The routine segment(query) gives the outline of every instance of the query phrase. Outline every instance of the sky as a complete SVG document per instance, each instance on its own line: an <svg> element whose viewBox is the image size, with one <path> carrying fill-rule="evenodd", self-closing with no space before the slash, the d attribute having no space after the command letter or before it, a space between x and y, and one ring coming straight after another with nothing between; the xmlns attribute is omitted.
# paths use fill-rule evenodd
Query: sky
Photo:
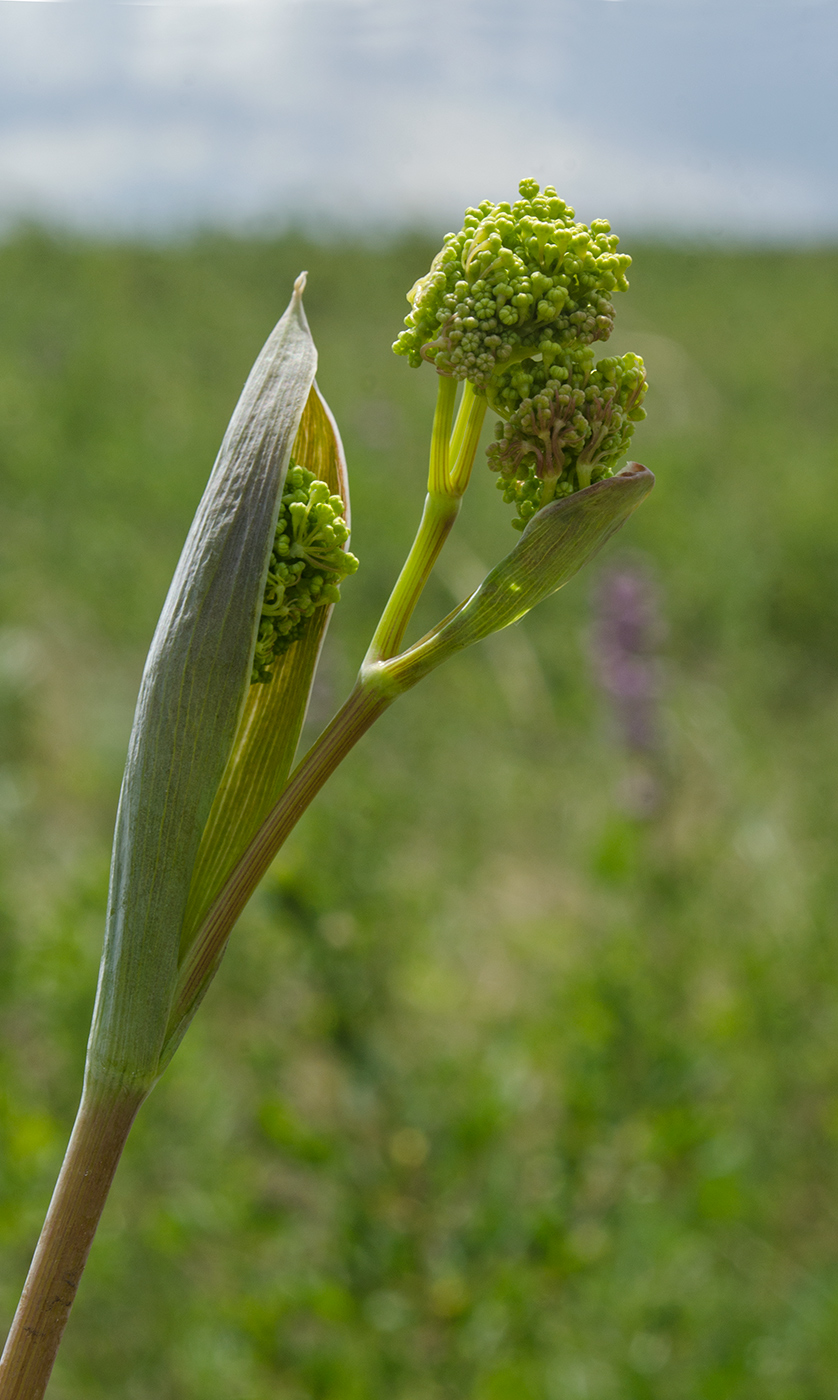
<svg viewBox="0 0 838 1400"><path fill-rule="evenodd" d="M28 217L89 231L163 235L208 225L248 229L302 223L316 231L459 223L465 205L511 197L524 174L554 184L584 220L605 215L620 229L776 241L838 238L838 0L287 0L133 4L86 0L0 0L0 226Z"/></svg>

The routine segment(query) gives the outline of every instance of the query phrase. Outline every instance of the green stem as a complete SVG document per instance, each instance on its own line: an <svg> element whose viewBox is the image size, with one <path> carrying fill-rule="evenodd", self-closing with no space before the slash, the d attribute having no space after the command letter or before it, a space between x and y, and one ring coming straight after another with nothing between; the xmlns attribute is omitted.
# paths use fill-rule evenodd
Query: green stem
<svg viewBox="0 0 838 1400"><path fill-rule="evenodd" d="M468 380L465 385L456 423L451 434L456 381L439 375L437 402L432 438L427 497L416 537L377 627L364 663L371 664L389 659L398 652L411 617L459 512L461 499L468 485L487 408L487 399L477 395Z"/></svg>
<svg viewBox="0 0 838 1400"><path fill-rule="evenodd" d="M459 512L461 498L447 494L441 495L429 493L426 498L420 524L411 549L377 627L367 654L366 663L372 663L388 659L398 652L410 619Z"/></svg>
<svg viewBox="0 0 838 1400"><path fill-rule="evenodd" d="M171 1057L196 1010L222 956L232 928L279 849L314 797L350 750L398 694L373 667L368 679L361 678L343 706L292 774L280 798L235 867L200 928L181 967L160 1066L161 1073Z"/></svg>
<svg viewBox="0 0 838 1400"><path fill-rule="evenodd" d="M121 1153L144 1094L135 1091L103 1090L86 1084L73 1131L44 1225L0 1363L0 1400L40 1400L46 1389L74 1297Z"/></svg>
<svg viewBox="0 0 838 1400"><path fill-rule="evenodd" d="M395 657L364 662L356 685L348 700L293 773L276 804L231 873L198 933L181 967L161 1068L168 1061L216 968L236 920L288 834L332 772L370 726L398 696L455 653L518 620L538 602L563 586L633 511L654 480L640 464L633 464L622 474L568 500L554 503L532 522L514 549L492 570L474 594L407 650Z"/></svg>
<svg viewBox="0 0 838 1400"><path fill-rule="evenodd" d="M457 383L453 378L437 376L437 401L432 434L428 481L428 491L418 531L377 627L367 654L367 662L386 659L398 651L413 612L458 513L460 500L450 489L449 448Z"/></svg>
<svg viewBox="0 0 838 1400"><path fill-rule="evenodd" d="M463 495L468 485L488 404L486 396L476 394L470 382L466 381L451 443L451 454L452 464L450 470L451 489L459 498Z"/></svg>
<svg viewBox="0 0 838 1400"><path fill-rule="evenodd" d="M449 450L454 407L457 389L457 380L440 374L437 379L437 399L432 434L428 482L428 492L435 495L450 495L449 474Z"/></svg>

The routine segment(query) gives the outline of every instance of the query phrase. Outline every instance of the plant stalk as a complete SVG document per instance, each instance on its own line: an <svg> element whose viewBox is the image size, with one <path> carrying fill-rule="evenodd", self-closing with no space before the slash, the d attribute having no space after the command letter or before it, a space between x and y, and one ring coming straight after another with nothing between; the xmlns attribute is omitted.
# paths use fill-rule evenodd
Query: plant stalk
<svg viewBox="0 0 838 1400"><path fill-rule="evenodd" d="M87 1257L127 1136L146 1092L86 1086L55 1190L0 1364L0 1400L42 1400Z"/></svg>
<svg viewBox="0 0 838 1400"><path fill-rule="evenodd" d="M389 659L398 652L410 619L459 512L460 498L449 494L439 495L429 492L426 498L419 528L416 537L373 637L365 662L372 663Z"/></svg>
<svg viewBox="0 0 838 1400"><path fill-rule="evenodd" d="M488 405L487 397L476 393L470 381L466 381L451 441L450 489L457 496L461 498L468 486Z"/></svg>
<svg viewBox="0 0 838 1400"><path fill-rule="evenodd" d="M279 800L241 858L200 928L180 969L166 1040L161 1056L161 1072L173 1054L203 996L236 921L288 835L331 774L399 692L367 684L361 679L337 714L293 772Z"/></svg>
<svg viewBox="0 0 838 1400"><path fill-rule="evenodd" d="M466 381L456 421L452 428L456 381L439 375L437 400L431 446L427 494L422 517L414 542L376 629L365 660L366 665L388 660L398 653L411 617L459 512L462 497L468 485L487 408L487 399L476 395L470 383Z"/></svg>

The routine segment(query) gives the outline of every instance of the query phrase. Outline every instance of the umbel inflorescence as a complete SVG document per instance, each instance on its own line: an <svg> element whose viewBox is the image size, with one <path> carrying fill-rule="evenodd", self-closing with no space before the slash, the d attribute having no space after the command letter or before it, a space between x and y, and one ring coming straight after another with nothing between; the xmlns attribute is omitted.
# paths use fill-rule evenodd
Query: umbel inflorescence
<svg viewBox="0 0 838 1400"><path fill-rule="evenodd" d="M499 377L503 386L497 398L509 414L495 425L495 441L487 450L490 467L501 475L498 484L506 501L517 505L516 528L522 528L537 510L556 497L567 495L613 473L614 466L627 450L636 421L646 416L641 404L647 388L643 361L633 353L603 359L595 364L591 347L583 346L548 366L545 360L524 362Z"/></svg>
<svg viewBox="0 0 838 1400"><path fill-rule="evenodd" d="M516 528L522 528L541 506L611 475L644 411L641 404L647 386L642 359L632 354L595 361L591 343L608 339L614 324L613 292L626 290L630 257L617 252L618 241L606 220L594 220L590 227L575 221L575 214L549 185L542 191L533 179L519 183L520 198L515 204L486 202L466 212L461 232L448 234L428 273L407 294L412 307L393 349L415 366L429 360L441 375L467 381L499 416L495 442L487 453L505 500L517 506Z"/></svg>
<svg viewBox="0 0 838 1400"><path fill-rule="evenodd" d="M328 486L309 470L291 461L283 492L269 565L253 663L252 683L271 681L273 663L300 637L304 625L318 607L339 601L341 580L358 569L358 559L345 548L349 535L349 528L344 517L344 504L340 496L331 494Z"/></svg>

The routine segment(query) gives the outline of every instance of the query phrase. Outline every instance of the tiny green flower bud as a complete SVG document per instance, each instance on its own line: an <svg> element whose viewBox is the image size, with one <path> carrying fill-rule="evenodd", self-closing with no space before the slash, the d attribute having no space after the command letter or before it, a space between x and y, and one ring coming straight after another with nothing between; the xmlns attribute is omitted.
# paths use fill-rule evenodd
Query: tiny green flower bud
<svg viewBox="0 0 838 1400"><path fill-rule="evenodd" d="M251 683L266 683L271 679L273 664L301 635L305 621L313 615L315 609L339 601L339 585L342 579L357 570L359 560L344 547L350 534L344 518L345 507L342 497L330 493L327 483L317 479L312 472L292 461L284 488L269 566L253 663Z"/></svg>
<svg viewBox="0 0 838 1400"><path fill-rule="evenodd" d="M519 371L503 371L494 381L491 402L505 418L496 424L496 441L486 450L491 469L499 473L498 486L505 500L518 506L514 527L522 530L535 512L554 499L565 496L613 474L614 467L627 450L637 421L645 415L641 405L647 388L643 361L635 354L602 359L594 367L592 351L587 346L552 363L530 361L531 371L526 377Z"/></svg>

